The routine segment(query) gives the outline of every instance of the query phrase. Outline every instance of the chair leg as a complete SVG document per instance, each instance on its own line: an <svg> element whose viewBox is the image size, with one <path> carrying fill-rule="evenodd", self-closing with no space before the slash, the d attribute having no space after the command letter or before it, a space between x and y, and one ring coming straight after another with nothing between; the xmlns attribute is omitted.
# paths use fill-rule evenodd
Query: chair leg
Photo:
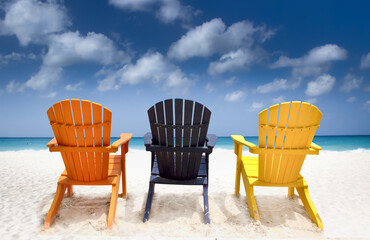
<svg viewBox="0 0 370 240"><path fill-rule="evenodd" d="M240 190L240 185L241 171L242 163L241 161L237 161L236 169L235 182L235 189L234 194L237 195L239 194Z"/></svg>
<svg viewBox="0 0 370 240"><path fill-rule="evenodd" d="M122 182L122 198L126 199L127 197L127 190L126 173L126 167L125 154L122 153L121 158L121 166Z"/></svg>
<svg viewBox="0 0 370 240"><path fill-rule="evenodd" d="M209 212L208 195L208 187L207 185L203 185L203 190L204 206L205 222L207 224L211 223L210 222L209 216Z"/></svg>
<svg viewBox="0 0 370 240"><path fill-rule="evenodd" d="M54 199L47 215L46 218L44 225L44 229L46 229L50 227L54 221L55 219L55 217L58 211L60 206L66 190L66 186L61 184L58 184Z"/></svg>
<svg viewBox="0 0 370 240"><path fill-rule="evenodd" d="M288 197L290 197L294 196L294 187L288 187Z"/></svg>
<svg viewBox="0 0 370 240"><path fill-rule="evenodd" d="M247 198L248 203L248 207L250 212L251 217L257 220L259 220L260 219L258 211L254 194L254 188L249 183L248 178L244 171L242 171L242 174L244 186Z"/></svg>
<svg viewBox="0 0 370 240"><path fill-rule="evenodd" d="M316 224L319 228L323 229L323 225L320 217L315 207L314 206L309 194L307 185L304 187L298 187L296 188L299 195L306 210L312 221L316 223Z"/></svg>
<svg viewBox="0 0 370 240"><path fill-rule="evenodd" d="M72 197L74 193L73 190L73 185L69 185L67 188L67 197Z"/></svg>
<svg viewBox="0 0 370 240"><path fill-rule="evenodd" d="M155 184L154 183L150 183L149 186L148 194L147 199L145 211L143 221L144 223L149 220L149 216L151 208L153 195L154 193Z"/></svg>
<svg viewBox="0 0 370 240"><path fill-rule="evenodd" d="M108 218L107 228L110 229L112 229L112 225L114 221L115 217L117 202L119 189L120 181L120 176L118 176L117 179L117 183L114 185L112 185L112 189L110 205L109 209Z"/></svg>

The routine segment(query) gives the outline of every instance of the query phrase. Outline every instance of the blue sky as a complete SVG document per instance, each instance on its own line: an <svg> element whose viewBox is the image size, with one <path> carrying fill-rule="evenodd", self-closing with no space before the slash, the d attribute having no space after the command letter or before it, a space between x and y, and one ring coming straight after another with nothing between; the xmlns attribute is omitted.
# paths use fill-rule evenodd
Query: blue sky
<svg viewBox="0 0 370 240"><path fill-rule="evenodd" d="M139 137L149 130L146 110L153 104L164 99L180 97L195 100L207 106L212 112L209 132L224 136L232 134L257 136L258 112L273 104L293 100L310 102L318 107L324 115L317 135L370 134L370 18L367 13L370 6L368 1L272 1L227 1L133 0L65 1L8 0L0 2L0 137L32 137L53 136L47 118L46 111L54 102L75 97L100 103L113 111L112 131L114 137L123 132L130 132Z"/></svg>

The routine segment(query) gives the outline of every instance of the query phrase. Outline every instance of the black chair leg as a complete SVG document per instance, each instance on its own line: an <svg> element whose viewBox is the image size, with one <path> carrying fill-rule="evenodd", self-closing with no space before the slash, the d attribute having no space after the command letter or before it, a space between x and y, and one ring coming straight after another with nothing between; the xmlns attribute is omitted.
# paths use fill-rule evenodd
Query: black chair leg
<svg viewBox="0 0 370 240"><path fill-rule="evenodd" d="M205 223L208 224L210 223L209 215L209 211L208 196L208 187L207 185L203 185L203 189L204 205L204 209L205 219Z"/></svg>
<svg viewBox="0 0 370 240"><path fill-rule="evenodd" d="M149 220L149 216L151 208L153 195L154 193L154 188L155 184L154 183L150 183L148 193L146 205L143 221L144 223Z"/></svg>

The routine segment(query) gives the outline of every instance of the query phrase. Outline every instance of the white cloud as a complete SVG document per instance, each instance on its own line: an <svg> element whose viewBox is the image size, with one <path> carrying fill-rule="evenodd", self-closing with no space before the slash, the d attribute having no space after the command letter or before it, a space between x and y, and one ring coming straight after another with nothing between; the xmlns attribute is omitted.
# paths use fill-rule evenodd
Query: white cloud
<svg viewBox="0 0 370 240"><path fill-rule="evenodd" d="M68 32L61 34L50 36L49 41L49 48L47 53L44 57L43 62L45 65L58 67L71 65L73 64L87 62L93 62L105 65L115 63L127 62L129 59L127 55L122 51L118 50L114 45L113 41L108 38L104 35L99 33L89 32L86 36L82 36L78 31L74 32Z"/></svg>
<svg viewBox="0 0 370 240"><path fill-rule="evenodd" d="M290 58L285 56L281 56L276 62L271 65L271 68L292 67L292 75L298 77L315 76L320 74L328 70L329 66L328 64L333 61L344 60L347 56L347 52L345 49L338 46L334 44L326 44L326 45L314 48L302 57L298 58Z"/></svg>
<svg viewBox="0 0 370 240"><path fill-rule="evenodd" d="M59 81L61 77L62 72L62 68L58 67L54 67L42 66L39 72L35 75L30 78L25 84L26 87L36 90L44 90L51 85Z"/></svg>
<svg viewBox="0 0 370 240"><path fill-rule="evenodd" d="M346 100L346 102L351 103L356 101L358 99L354 96L350 97Z"/></svg>
<svg viewBox="0 0 370 240"><path fill-rule="evenodd" d="M250 106L248 110L252 112L256 111L260 109L264 106L264 103L262 102L253 102L251 106Z"/></svg>
<svg viewBox="0 0 370 240"><path fill-rule="evenodd" d="M32 60L36 59L36 55L32 54L28 54L12 52L12 53L5 55L1 55L0 53L0 65L3 64L5 65L12 61L19 61L23 59L32 59Z"/></svg>
<svg viewBox="0 0 370 240"><path fill-rule="evenodd" d="M61 5L57 4L55 1L43 2L36 0L18 0L12 2L5 7L5 18L0 21L1 30L0 31L0 35L16 35L21 45L26 46L31 42L36 43L44 42L47 35L63 31L66 27L70 25L70 21L67 15L65 8Z"/></svg>
<svg viewBox="0 0 370 240"><path fill-rule="evenodd" d="M359 78L349 73L349 74L346 75L344 79L344 83L341 87L340 90L342 91L349 92L355 89L356 89L360 88L361 82L362 84L363 78L361 77Z"/></svg>
<svg viewBox="0 0 370 240"><path fill-rule="evenodd" d="M365 102L363 106L365 110L369 111L370 113L370 100L366 101L368 102Z"/></svg>
<svg viewBox="0 0 370 240"><path fill-rule="evenodd" d="M285 56L281 56L278 61L271 65L272 68L291 67L317 66L332 61L345 59L347 56L347 51L344 49L334 44L327 44L320 47L313 48L315 49L310 50L308 54L302 57L298 58L294 58L292 59Z"/></svg>
<svg viewBox="0 0 370 240"><path fill-rule="evenodd" d="M205 87L206 92L209 93L213 92L214 90L214 88L212 84L211 83L207 83L207 85Z"/></svg>
<svg viewBox="0 0 370 240"><path fill-rule="evenodd" d="M265 36L267 31L264 26L254 27L252 23L248 21L243 21L232 24L230 27L226 28L226 26L221 19L217 18L205 23L190 30L177 41L171 45L168 53L168 57L179 60L185 60L196 56L205 57L215 54L223 55L243 47L244 48L250 49L260 35Z"/></svg>
<svg viewBox="0 0 370 240"><path fill-rule="evenodd" d="M370 52L367 54L362 56L361 58L361 62L360 67L361 69L370 68Z"/></svg>
<svg viewBox="0 0 370 240"><path fill-rule="evenodd" d="M25 85L17 82L13 80L9 82L6 87L6 91L9 93L18 92L23 92L25 87Z"/></svg>
<svg viewBox="0 0 370 240"><path fill-rule="evenodd" d="M311 104L313 104L317 103L317 98L310 98L303 101L309 103Z"/></svg>
<svg viewBox="0 0 370 240"><path fill-rule="evenodd" d="M212 75L224 73L224 72L235 71L243 69L247 69L254 63L260 60L262 55L262 52L257 50L255 51L250 50L241 48L235 51L230 52L222 56L219 60L215 62L211 62L208 69L208 73Z"/></svg>
<svg viewBox="0 0 370 240"><path fill-rule="evenodd" d="M133 11L155 11L156 17L165 23L169 23L173 21L178 19L182 20L186 20L190 19L193 13L191 7L182 5L179 0L109 0L110 4L116 7Z"/></svg>
<svg viewBox="0 0 370 240"><path fill-rule="evenodd" d="M69 91L75 91L79 90L81 86L85 84L86 83L82 81L74 84L67 84L65 87L66 90Z"/></svg>
<svg viewBox="0 0 370 240"><path fill-rule="evenodd" d="M125 84L134 85L142 83L151 83L159 85L163 88L171 91L185 93L193 83L189 78L187 78L180 68L171 63L157 52L154 53L148 53L136 61L136 64L127 64L117 71L104 74L107 76L101 81L99 81L98 90L101 91L114 90L119 89L121 85Z"/></svg>
<svg viewBox="0 0 370 240"><path fill-rule="evenodd" d="M229 86L233 85L238 79L236 78L238 77L231 77L231 78L225 81L225 84Z"/></svg>
<svg viewBox="0 0 370 240"><path fill-rule="evenodd" d="M265 94L266 93L277 91L290 89L294 89L298 87L300 85L301 79L298 79L294 81L290 81L287 79L275 79L271 82L263 85L258 86L256 90L259 93Z"/></svg>
<svg viewBox="0 0 370 240"><path fill-rule="evenodd" d="M307 86L307 88L305 92L308 96L318 96L331 91L334 85L336 80L335 77L332 76L328 74L322 74L313 81L309 82Z"/></svg>
<svg viewBox="0 0 370 240"><path fill-rule="evenodd" d="M272 102L275 104L277 104L281 103L285 101L285 97L284 96L280 96L276 98L273 98Z"/></svg>
<svg viewBox="0 0 370 240"><path fill-rule="evenodd" d="M225 99L226 101L231 102L235 102L243 100L246 94L244 93L246 92L240 91L236 91L231 93L226 94Z"/></svg>
<svg viewBox="0 0 370 240"><path fill-rule="evenodd" d="M57 93L55 92L51 92L51 93L43 95L42 96L42 97L47 98L52 98L56 97Z"/></svg>

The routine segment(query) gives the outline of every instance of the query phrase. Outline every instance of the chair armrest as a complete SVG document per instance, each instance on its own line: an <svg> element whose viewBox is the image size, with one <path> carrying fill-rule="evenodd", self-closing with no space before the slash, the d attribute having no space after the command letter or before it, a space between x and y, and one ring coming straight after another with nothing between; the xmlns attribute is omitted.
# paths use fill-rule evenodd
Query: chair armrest
<svg viewBox="0 0 370 240"><path fill-rule="evenodd" d="M258 149L256 145L252 143L245 140L243 136L239 135L231 135L231 137L234 141L235 144L247 146L248 147L250 152L252 153L256 153L257 148Z"/></svg>
<svg viewBox="0 0 370 240"><path fill-rule="evenodd" d="M50 147L48 148L56 146L57 144L56 138L55 137L50 141L49 142L47 145L47 147Z"/></svg>
<svg viewBox="0 0 370 240"><path fill-rule="evenodd" d="M214 134L207 134L206 141L206 146L209 148L214 148L215 145L217 141L217 136Z"/></svg>
<svg viewBox="0 0 370 240"><path fill-rule="evenodd" d="M322 150L322 148L318 145L312 142L311 143L310 149L311 148L312 148L319 151L320 150Z"/></svg>
<svg viewBox="0 0 370 240"><path fill-rule="evenodd" d="M144 145L147 146L151 145L152 143L152 136L151 132L147 132L144 136Z"/></svg>
<svg viewBox="0 0 370 240"><path fill-rule="evenodd" d="M123 133L120 135L120 139L116 141L111 145L113 149L114 148L117 148L123 144L127 143L131 139L132 135L131 133Z"/></svg>

